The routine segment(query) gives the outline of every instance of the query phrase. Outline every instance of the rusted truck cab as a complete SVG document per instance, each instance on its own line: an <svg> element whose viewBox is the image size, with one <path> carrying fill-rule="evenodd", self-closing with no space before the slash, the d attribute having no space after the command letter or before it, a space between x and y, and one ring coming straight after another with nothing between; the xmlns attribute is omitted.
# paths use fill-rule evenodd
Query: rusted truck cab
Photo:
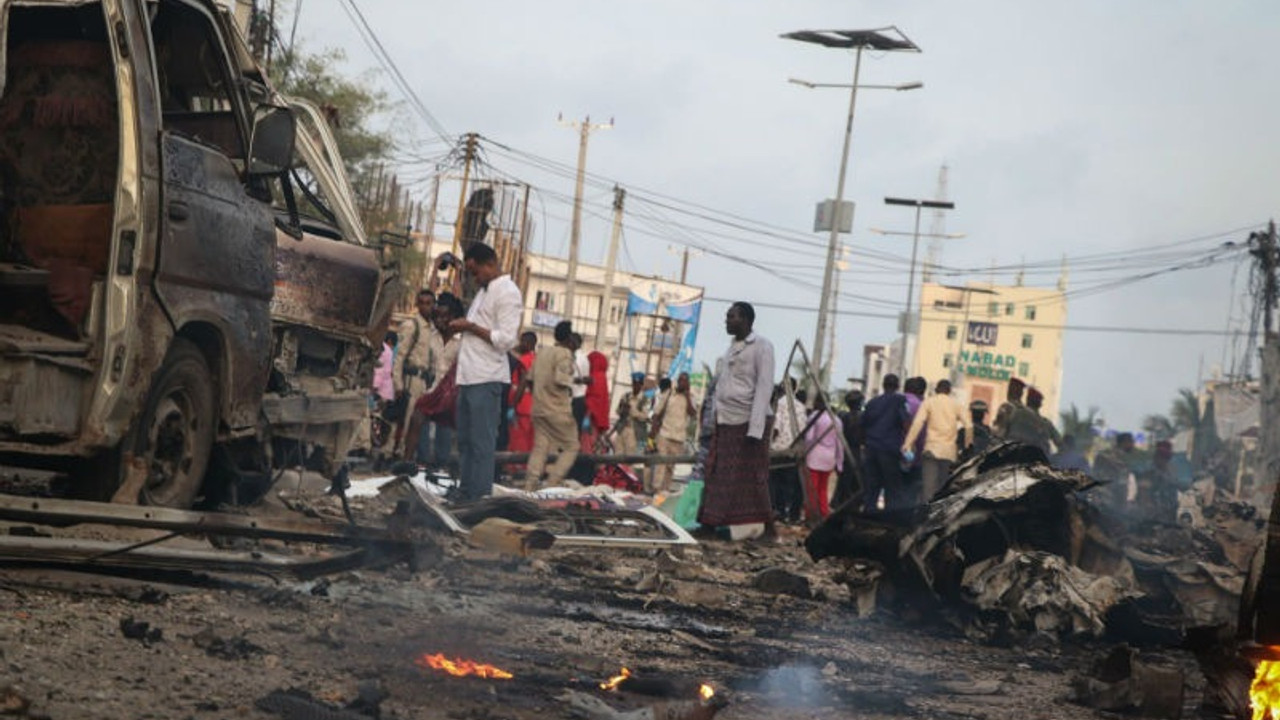
<svg viewBox="0 0 1280 720"><path fill-rule="evenodd" d="M298 457L341 459L366 409L365 396L394 286L394 269L378 248L367 246L345 198L345 176L326 129L299 125L299 112L269 89L225 12L211 0L0 0L0 288L0 465L75 469L73 480L103 496L183 507L201 496L209 463L264 469L284 461L278 448L296 447ZM316 221L299 215L294 198L299 157L305 153L337 210Z"/></svg>

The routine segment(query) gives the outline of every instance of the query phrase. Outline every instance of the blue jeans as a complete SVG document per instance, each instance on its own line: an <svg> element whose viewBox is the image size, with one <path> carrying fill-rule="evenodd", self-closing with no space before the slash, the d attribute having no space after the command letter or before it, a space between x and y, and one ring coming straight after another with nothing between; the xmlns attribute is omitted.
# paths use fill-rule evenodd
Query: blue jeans
<svg viewBox="0 0 1280 720"><path fill-rule="evenodd" d="M422 425L417 443L416 458L417 462L423 465L444 468L449 464L454 433L454 429L431 421Z"/></svg>
<svg viewBox="0 0 1280 720"><path fill-rule="evenodd" d="M462 500L474 500L491 494L495 473L495 457L498 427L501 416L501 401L506 384L498 382L459 386L457 413L457 426L460 457L460 476Z"/></svg>

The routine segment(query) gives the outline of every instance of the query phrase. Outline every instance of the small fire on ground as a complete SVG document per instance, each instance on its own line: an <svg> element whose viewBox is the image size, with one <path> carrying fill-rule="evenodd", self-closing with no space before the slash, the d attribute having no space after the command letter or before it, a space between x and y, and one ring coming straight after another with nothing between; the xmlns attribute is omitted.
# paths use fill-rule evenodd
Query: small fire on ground
<svg viewBox="0 0 1280 720"><path fill-rule="evenodd" d="M511 673L489 664L477 663L473 661L459 658L452 660L447 659L442 653L431 655L426 653L415 660L415 664L421 667L445 672L451 675L462 677L473 676L490 679L510 679L514 677Z"/></svg>
<svg viewBox="0 0 1280 720"><path fill-rule="evenodd" d="M604 682L599 683L600 689L608 691L617 691L619 687L623 682L632 677L631 671L627 667L622 667L617 675ZM698 691L699 699L705 703L710 701L715 695L715 690L709 685L704 683L699 685Z"/></svg>
<svg viewBox="0 0 1280 720"><path fill-rule="evenodd" d="M1259 665L1250 689L1250 698L1253 711L1253 720L1280 720L1280 661L1269 661L1263 660Z"/></svg>
<svg viewBox="0 0 1280 720"><path fill-rule="evenodd" d="M631 676L631 672L627 667L622 667L619 674L612 677L607 681L599 684L599 687L603 690L612 691L616 690L621 683Z"/></svg>

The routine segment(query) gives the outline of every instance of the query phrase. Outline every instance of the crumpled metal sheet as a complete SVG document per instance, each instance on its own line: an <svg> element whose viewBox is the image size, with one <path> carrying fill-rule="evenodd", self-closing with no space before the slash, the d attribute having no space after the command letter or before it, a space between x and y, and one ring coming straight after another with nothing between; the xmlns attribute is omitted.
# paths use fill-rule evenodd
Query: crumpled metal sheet
<svg viewBox="0 0 1280 720"><path fill-rule="evenodd" d="M899 556L913 558L927 582L933 584L933 573L927 559L940 544L953 538L964 528L986 522L1004 513L1015 510L1014 506L1027 500L1033 491L1061 497L1085 490L1097 483L1081 472L1057 469L1041 464L1001 466L980 474L967 487L937 498L927 506L926 516L900 541Z"/></svg>
<svg viewBox="0 0 1280 720"><path fill-rule="evenodd" d="M964 572L962 585L967 598L981 610L1005 612L1013 626L1049 634L1078 634L1101 636L1106 630L1105 614L1119 601L1141 594L1131 584L1116 576L1096 576L1069 564L1064 558L1047 552L1010 549L1001 557L993 557L970 566Z"/></svg>

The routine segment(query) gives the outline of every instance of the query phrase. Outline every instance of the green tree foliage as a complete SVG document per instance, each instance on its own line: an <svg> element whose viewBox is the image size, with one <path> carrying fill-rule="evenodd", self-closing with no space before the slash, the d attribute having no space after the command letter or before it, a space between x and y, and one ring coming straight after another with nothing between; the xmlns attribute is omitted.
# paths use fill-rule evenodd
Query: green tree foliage
<svg viewBox="0 0 1280 720"><path fill-rule="evenodd" d="M1073 402L1068 410L1060 411L1061 430L1063 435L1072 435L1075 440L1076 448L1082 452L1086 452L1092 445L1095 439L1094 429L1098 422L1099 408L1095 406L1089 407L1086 413L1082 413Z"/></svg>
<svg viewBox="0 0 1280 720"><path fill-rule="evenodd" d="M1143 421L1142 426L1143 430L1153 437L1155 441L1171 439L1178 431L1174 423L1168 416L1157 414L1146 415Z"/></svg>
<svg viewBox="0 0 1280 720"><path fill-rule="evenodd" d="M378 163L387 159L395 145L395 136L388 130L375 127L379 119L389 123L395 110L386 93L373 82L377 73L367 72L352 76L344 75L340 69L346 58L343 50L330 48L312 54L296 48L293 52L285 53L278 57L271 70L273 84L281 93L306 98L317 104L326 114L352 181L359 185L360 179Z"/></svg>
<svg viewBox="0 0 1280 720"><path fill-rule="evenodd" d="M1193 390L1182 388L1172 404L1169 416L1175 428L1179 431L1188 430L1195 431L1199 429L1203 420L1199 399Z"/></svg>

